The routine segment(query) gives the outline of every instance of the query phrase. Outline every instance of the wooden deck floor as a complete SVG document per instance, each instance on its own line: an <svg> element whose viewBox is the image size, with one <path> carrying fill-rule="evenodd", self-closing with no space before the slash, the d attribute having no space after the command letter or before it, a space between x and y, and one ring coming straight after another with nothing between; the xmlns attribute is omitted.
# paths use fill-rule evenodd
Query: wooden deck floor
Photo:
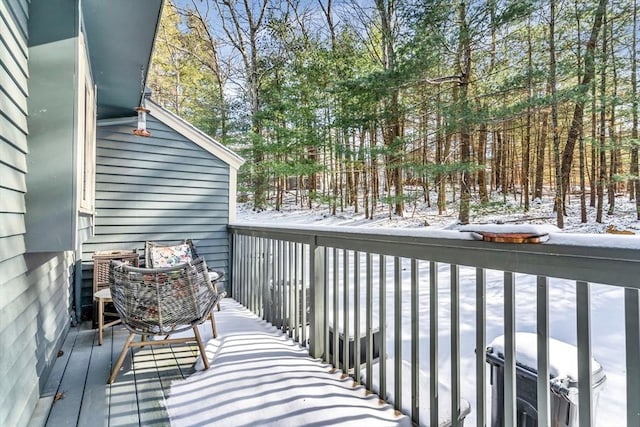
<svg viewBox="0 0 640 427"><path fill-rule="evenodd" d="M196 372L199 353L195 344L143 347L130 352L115 382L108 386L107 378L128 334L120 324L106 332L103 346L97 346L97 333L89 323L71 329L43 393L31 425L51 427L66 426L195 426L286 425L292 426L357 425L410 425L406 416L397 416L388 405L380 405L376 396L369 395L361 386L353 388L352 381L343 379L327 365L310 358L306 350L296 345L278 330L256 317L231 299L224 299L222 312L215 312L221 338L208 342L207 353L212 360L212 369ZM204 340L210 340L212 335L208 321L200 327ZM347 417L340 413L339 407L348 408ZM169 410L175 422L170 423ZM288 402L285 407L279 408L284 401Z"/></svg>
<svg viewBox="0 0 640 427"><path fill-rule="evenodd" d="M54 427L63 426L164 426L170 423L164 403L169 391L170 382L177 379L184 379L194 372L194 362L199 355L196 344L185 344L166 346L145 347L130 352L117 379L111 386L106 383L112 365L118 357L128 333L120 324L105 332L103 346L98 345L97 331L91 328L91 323L87 322L75 328L71 328L44 392L32 424Z"/></svg>

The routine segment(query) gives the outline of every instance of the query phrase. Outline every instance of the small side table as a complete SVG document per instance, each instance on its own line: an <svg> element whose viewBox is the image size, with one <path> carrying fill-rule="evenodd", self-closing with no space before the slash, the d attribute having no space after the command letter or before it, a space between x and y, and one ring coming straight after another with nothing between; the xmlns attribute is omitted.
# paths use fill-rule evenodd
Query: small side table
<svg viewBox="0 0 640 427"><path fill-rule="evenodd" d="M115 250L111 251L96 251L93 256L94 267L93 272L93 300L97 302L98 332L98 342L101 346L103 342L103 330L121 322L119 318L105 324L104 320L105 314L117 316L115 313L104 313L104 304L112 301L109 286L109 265L112 260L118 260L137 267L139 264L139 256L136 250Z"/></svg>

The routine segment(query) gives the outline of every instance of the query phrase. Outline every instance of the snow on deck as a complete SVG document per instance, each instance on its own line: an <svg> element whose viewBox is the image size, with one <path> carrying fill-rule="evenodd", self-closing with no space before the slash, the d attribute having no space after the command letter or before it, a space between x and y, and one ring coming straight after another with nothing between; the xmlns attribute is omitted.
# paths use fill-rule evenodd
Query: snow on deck
<svg viewBox="0 0 640 427"><path fill-rule="evenodd" d="M378 426L410 426L411 422L407 416L396 416L392 407L387 404L381 405L376 395L366 396L364 386L353 387L352 378L341 379L341 372L331 373L331 366L310 357L307 350L292 341L278 329L260 319L232 299L224 299L222 305L222 312L215 312L219 335L218 339L211 339L205 347L212 366L207 370L200 370L186 379L173 382L166 404L172 426L232 425L237 426L325 426L329 425Z"/></svg>

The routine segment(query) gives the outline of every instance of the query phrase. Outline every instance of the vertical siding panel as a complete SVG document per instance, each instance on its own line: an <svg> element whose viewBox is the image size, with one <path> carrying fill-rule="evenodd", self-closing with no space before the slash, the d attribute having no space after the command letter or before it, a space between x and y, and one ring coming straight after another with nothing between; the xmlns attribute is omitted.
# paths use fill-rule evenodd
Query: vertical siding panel
<svg viewBox="0 0 640 427"><path fill-rule="evenodd" d="M229 166L225 163L155 118L150 116L147 125L153 136L147 138L139 137L132 134L133 125L121 124L98 127L97 138L95 235L83 245L83 308L86 316L92 306L92 254L98 250L137 249L142 255L145 240L173 243L188 238L193 239L200 255L204 256L210 267L228 272L229 248L227 228L229 203Z"/></svg>

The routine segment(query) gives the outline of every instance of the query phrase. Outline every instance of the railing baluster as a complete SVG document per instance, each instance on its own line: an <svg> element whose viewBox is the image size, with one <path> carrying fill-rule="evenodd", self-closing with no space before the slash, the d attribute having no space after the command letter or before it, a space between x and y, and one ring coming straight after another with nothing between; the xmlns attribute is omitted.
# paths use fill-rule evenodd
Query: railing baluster
<svg viewBox="0 0 640 427"><path fill-rule="evenodd" d="M299 317L300 309L300 301L299 294L300 289L299 264L300 262L299 258L300 250L298 243L294 243L294 276L293 297L293 320L292 322L294 330L294 340L299 343L300 339L300 321Z"/></svg>
<svg viewBox="0 0 640 427"><path fill-rule="evenodd" d="M256 238L252 236L249 239L249 268L246 293L246 305L249 310L252 311L254 310L253 303L253 297L255 276L256 256Z"/></svg>
<svg viewBox="0 0 640 427"><path fill-rule="evenodd" d="M439 389L438 384L439 380L438 376L438 276L437 263L432 261L429 268L430 277L429 284L429 296L430 306L429 310L430 322L430 330L429 334L430 346L429 364L430 380L430 426L439 426Z"/></svg>
<svg viewBox="0 0 640 427"><path fill-rule="evenodd" d="M625 288L624 296L625 304L625 335L627 382L627 427L640 427L640 328L639 321L640 317L639 296L639 291L636 289Z"/></svg>
<svg viewBox="0 0 640 427"><path fill-rule="evenodd" d="M334 247L333 252L333 361L332 363L335 369L339 369L339 270L338 249Z"/></svg>
<svg viewBox="0 0 640 427"><path fill-rule="evenodd" d="M253 291L253 297L254 313L260 314L261 309L259 304L260 294L260 284L262 279L261 275L263 259L262 254L262 238L256 236L255 241L255 264L254 281L252 285Z"/></svg>
<svg viewBox="0 0 640 427"><path fill-rule="evenodd" d="M260 301L261 292L262 286L262 272L263 262L262 243L263 239L260 237L256 237L256 266L255 275L256 279L254 283L254 313L261 317L262 307Z"/></svg>
<svg viewBox="0 0 640 427"><path fill-rule="evenodd" d="M266 281L266 256L265 258L266 238L260 238L259 241L260 250L259 253L260 266L259 275L259 288L257 294L257 300L259 311L258 315L263 318L264 314L264 289Z"/></svg>
<svg viewBox="0 0 640 427"><path fill-rule="evenodd" d="M579 425L582 427L591 427L593 423L592 376L591 326L590 304L590 286L588 282L577 281L576 285L577 337L578 363L578 399Z"/></svg>
<svg viewBox="0 0 640 427"><path fill-rule="evenodd" d="M232 285L232 291L231 295L239 302L241 303L240 292L241 283L242 279L242 270L245 264L238 261L237 262L234 268L234 275ZM242 251L242 243L243 235L236 235L234 245L234 252L241 260L245 254Z"/></svg>
<svg viewBox="0 0 640 427"><path fill-rule="evenodd" d="M372 388L373 380L372 376L373 374L372 366L373 358L373 351L374 347L373 342L373 277L372 254L368 252L366 254L366 286L365 290L366 296L366 346L366 388L369 392Z"/></svg>
<svg viewBox="0 0 640 427"><path fill-rule="evenodd" d="M350 367L349 360L349 344L350 338L349 334L350 330L349 325L349 316L350 302L349 294L350 290L349 279L349 251L343 249L342 253L343 257L343 338L343 375L348 375Z"/></svg>
<svg viewBox="0 0 640 427"><path fill-rule="evenodd" d="M278 282L279 290L279 306L280 310L279 315L279 327L283 332L286 327L286 286L288 265L287 260L287 241L281 241L281 251L280 255L282 259L282 263L280 273L280 277Z"/></svg>
<svg viewBox="0 0 640 427"><path fill-rule="evenodd" d="M402 316L402 282L401 259L398 257L394 257L394 387L394 408L401 412L402 404L402 330L401 326Z"/></svg>
<svg viewBox="0 0 640 427"><path fill-rule="evenodd" d="M227 277L228 289L228 295L237 299L237 295L234 291L234 287L236 286L238 278L238 266L241 255L238 252L238 233L233 233L231 238L232 246L231 250L233 258L231 260L230 277Z"/></svg>
<svg viewBox="0 0 640 427"><path fill-rule="evenodd" d="M386 341L387 333L387 318L386 271L386 257L380 254L379 259L379 317L380 339L379 375L379 395L382 400L387 400L387 395L386 379L387 347Z"/></svg>
<svg viewBox="0 0 640 427"><path fill-rule="evenodd" d="M272 319L272 313L271 308L272 306L270 296L270 289L273 271L272 264L272 247L273 239L265 239L265 278L263 286L263 295L264 315L264 319L271 323Z"/></svg>
<svg viewBox="0 0 640 427"><path fill-rule="evenodd" d="M538 427L547 427L551 425L550 409L549 382L550 377L549 358L549 303L548 278L543 276L538 276L537 281L537 356L538 362L537 370L538 374L537 383L537 395Z"/></svg>
<svg viewBox="0 0 640 427"><path fill-rule="evenodd" d="M271 280L270 295L272 319L271 324L278 327L279 306L278 293L278 284L280 272L281 259L280 252L280 240L272 240L272 247L273 254L272 265L272 276Z"/></svg>
<svg viewBox="0 0 640 427"><path fill-rule="evenodd" d="M270 292L270 296L271 308L270 308L272 320L271 324L277 327L278 319L278 304L277 283L279 279L281 257L280 259L279 240L272 240L272 260L271 264L272 268L271 281L269 292Z"/></svg>
<svg viewBox="0 0 640 427"><path fill-rule="evenodd" d="M485 360L486 356L486 273L485 269L477 268L476 271L476 411L477 427L484 427L486 424L486 387L487 383L486 366Z"/></svg>
<svg viewBox="0 0 640 427"><path fill-rule="evenodd" d="M248 253L247 273L245 282L244 297L244 303L245 307L251 310L251 283L253 271L252 269L253 257L253 239L250 235L247 238L247 255Z"/></svg>
<svg viewBox="0 0 640 427"><path fill-rule="evenodd" d="M278 270L279 261L278 242L277 240L271 239L270 244L271 259L269 264L270 266L270 280L268 292L269 292L269 303L270 321L275 327L277 316L276 285Z"/></svg>
<svg viewBox="0 0 640 427"><path fill-rule="evenodd" d="M286 331L290 338L292 338L293 332L293 312L292 308L293 300L294 273L293 274L294 266L294 254L293 256L294 249L293 242L289 241L287 245L288 257L288 268L287 272L288 276L286 284L287 284L286 290L287 294L287 314Z"/></svg>
<svg viewBox="0 0 640 427"><path fill-rule="evenodd" d="M329 276L329 249L325 246L323 249L323 262L321 267L323 270L323 280L321 283L324 289L324 320L325 318L324 327L324 351L323 358L325 362L329 363L330 361L329 355L330 341L330 336L329 332L330 324L329 319L330 297L328 284Z"/></svg>
<svg viewBox="0 0 640 427"><path fill-rule="evenodd" d="M237 277L234 283L234 296L240 304L242 302L242 288L243 284L244 276L245 263L239 263L236 270L237 274ZM245 259L246 254L244 253L244 249L243 245L245 237L244 235L237 235L237 247L238 253L241 259Z"/></svg>
<svg viewBox="0 0 640 427"><path fill-rule="evenodd" d="M242 294L242 302L245 307L249 308L249 288L251 281L251 257L253 256L251 252L251 236L247 236L246 240L247 252L247 260L250 262L247 262L247 273L245 274L244 287Z"/></svg>
<svg viewBox="0 0 640 427"><path fill-rule="evenodd" d="M360 366L360 354L361 350L360 335L360 264L360 254L358 251L354 251L354 298L353 296L354 304L354 356L353 354L354 362L354 378L357 384L361 383Z"/></svg>
<svg viewBox="0 0 640 427"><path fill-rule="evenodd" d="M258 237L251 237L251 264L249 267L251 270L251 274L249 282L249 306L251 311L256 311L255 298L256 289L255 285L257 281L257 274L256 274L258 262Z"/></svg>
<svg viewBox="0 0 640 427"><path fill-rule="evenodd" d="M253 268L251 286L251 304L252 308L251 311L258 314L259 308L257 304L257 299L259 288L259 282L260 278L259 274L260 264L260 254L259 250L260 238L255 236L254 239Z"/></svg>
<svg viewBox="0 0 640 427"><path fill-rule="evenodd" d="M301 304L301 340L303 346L307 346L307 301L310 295L307 295L308 281L307 261L308 255L307 245L302 244L301 249L301 271L302 283L301 296L302 300L300 304Z"/></svg>
<svg viewBox="0 0 640 427"><path fill-rule="evenodd" d="M228 271L227 270L228 277L226 277L227 283L227 292L229 297L235 297L234 291L234 287L237 279L237 259L239 255L237 252L237 233L232 233L230 238L230 242L231 246L230 250L232 258L229 261L230 263Z"/></svg>
<svg viewBox="0 0 640 427"><path fill-rule="evenodd" d="M287 304L288 300L287 295L287 288L289 263L288 262L288 246L287 241L283 241L282 251L283 263L282 270L282 274L280 282L281 310L281 322L280 327L283 332L286 332L287 322Z"/></svg>
<svg viewBox="0 0 640 427"><path fill-rule="evenodd" d="M504 328L505 332L504 337L505 341L504 380L504 418L506 426L516 426L516 376L515 353L515 294L514 273L505 271L504 274Z"/></svg>
<svg viewBox="0 0 640 427"><path fill-rule="evenodd" d="M294 251L295 247L293 242L289 242L288 247L289 271L288 269L289 277L287 282L288 284L288 318L287 322L288 326L288 334L291 339L293 336L293 329L295 326L295 293L295 284L296 280L295 273L295 263L296 261Z"/></svg>
<svg viewBox="0 0 640 427"><path fill-rule="evenodd" d="M238 287L239 295L239 301L242 305L245 303L244 298L247 270L248 270L247 263L243 263L242 270L241 279ZM247 236L242 236L241 241L241 248L244 259L248 256L247 249Z"/></svg>
<svg viewBox="0 0 640 427"><path fill-rule="evenodd" d="M311 312L310 313L310 344L309 348L311 356L315 358L323 357L326 361L328 352L328 344L325 339L326 333L328 326L328 314L327 316L328 305L326 300L327 290L325 285L326 271L326 248L317 246L313 243L309 249L310 263L309 267L310 273Z"/></svg>
<svg viewBox="0 0 640 427"><path fill-rule="evenodd" d="M284 254L285 262L283 272L282 288L283 316L283 320L282 331L287 334L290 321L289 318L290 314L289 310L290 298L290 282L291 278L290 271L291 266L290 253L290 242L286 241L284 243Z"/></svg>
<svg viewBox="0 0 640 427"><path fill-rule="evenodd" d="M419 377L419 333L420 329L419 308L419 267L417 259L411 259L411 394L411 414L414 424L419 424L420 408Z"/></svg>
<svg viewBox="0 0 640 427"><path fill-rule="evenodd" d="M459 302L459 266L452 264L450 267L450 272L451 286L450 290L451 306L451 395L451 423L452 427L461 426L463 422L460 418L461 411L460 408L460 328Z"/></svg>
<svg viewBox="0 0 640 427"><path fill-rule="evenodd" d="M267 321L267 317L269 308L269 299L268 294L270 282L271 272L271 239L267 238L263 238L263 276L262 293L261 297L263 308L263 318Z"/></svg>
<svg viewBox="0 0 640 427"><path fill-rule="evenodd" d="M283 300L282 287L284 279L285 260L284 247L284 241L280 240L278 242L278 273L276 285L277 303L276 302L277 314L277 327L281 329L283 326L283 309L284 305Z"/></svg>

